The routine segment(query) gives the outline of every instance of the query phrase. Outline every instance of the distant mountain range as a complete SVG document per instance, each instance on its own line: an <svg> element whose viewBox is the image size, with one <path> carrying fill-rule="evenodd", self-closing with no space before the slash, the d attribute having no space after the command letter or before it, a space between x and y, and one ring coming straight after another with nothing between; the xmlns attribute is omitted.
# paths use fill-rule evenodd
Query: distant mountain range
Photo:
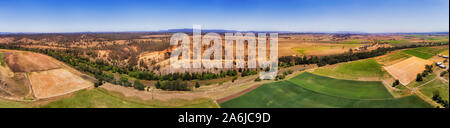
<svg viewBox="0 0 450 128"><path fill-rule="evenodd" d="M400 35L409 34L414 34L418 35L429 34L449 34L449 32L401 32L381 33L371 33L363 32L347 31L327 32L305 32L285 31L241 31L235 30L215 29L202 29L201 32L204 33L212 32L221 33L233 33L237 32L246 33L293 33L302 33L323 34L402 34ZM180 32L189 33L193 32L193 29L186 28L184 29L173 29L154 31L132 31L112 32L45 32L48 33L143 33L147 32L156 33L171 33ZM32 32L0 32L0 35L15 34L44 34L46 33Z"/></svg>

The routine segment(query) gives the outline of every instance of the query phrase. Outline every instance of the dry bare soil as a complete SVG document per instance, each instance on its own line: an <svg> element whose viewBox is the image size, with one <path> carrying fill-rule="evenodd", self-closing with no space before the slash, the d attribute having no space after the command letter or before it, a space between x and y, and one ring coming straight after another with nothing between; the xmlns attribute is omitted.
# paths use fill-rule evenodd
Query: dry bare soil
<svg viewBox="0 0 450 128"><path fill-rule="evenodd" d="M412 81L416 79L417 74L423 72L424 69L425 71L425 65L429 65L433 63L434 62L414 57L412 57L397 63L390 66L385 67L386 70L395 78L399 80L401 84L406 85L410 83Z"/></svg>

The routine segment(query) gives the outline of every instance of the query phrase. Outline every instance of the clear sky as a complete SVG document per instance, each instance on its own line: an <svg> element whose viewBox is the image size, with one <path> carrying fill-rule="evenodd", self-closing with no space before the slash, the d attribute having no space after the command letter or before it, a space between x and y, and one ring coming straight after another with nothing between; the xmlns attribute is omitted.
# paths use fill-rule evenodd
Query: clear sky
<svg viewBox="0 0 450 128"><path fill-rule="evenodd" d="M266 30L308 32L326 32L347 31L370 32L449 32L449 0L144 0L16 0L0 0L0 32L76 32L133 31L150 31L183 28L192 28L192 25L202 25L203 29L255 30Z"/></svg>

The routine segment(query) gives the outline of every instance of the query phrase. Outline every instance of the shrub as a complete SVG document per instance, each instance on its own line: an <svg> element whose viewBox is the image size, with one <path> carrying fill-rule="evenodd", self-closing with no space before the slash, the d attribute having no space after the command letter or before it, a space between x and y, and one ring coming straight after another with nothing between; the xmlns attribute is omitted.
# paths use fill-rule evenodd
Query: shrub
<svg viewBox="0 0 450 128"><path fill-rule="evenodd" d="M160 89L161 85L160 81L157 81L156 85L155 83L155 88Z"/></svg>
<svg viewBox="0 0 450 128"><path fill-rule="evenodd" d="M234 77L232 80L233 84L238 78L238 77Z"/></svg>
<svg viewBox="0 0 450 128"><path fill-rule="evenodd" d="M423 81L422 75L419 73L417 75L416 81Z"/></svg>
<svg viewBox="0 0 450 128"><path fill-rule="evenodd" d="M135 80L134 83L134 88L138 90L144 90L145 88L145 87L142 83L141 84L139 80Z"/></svg>
<svg viewBox="0 0 450 128"><path fill-rule="evenodd" d="M197 82L196 81L195 88L199 88L200 86L201 85Z"/></svg>

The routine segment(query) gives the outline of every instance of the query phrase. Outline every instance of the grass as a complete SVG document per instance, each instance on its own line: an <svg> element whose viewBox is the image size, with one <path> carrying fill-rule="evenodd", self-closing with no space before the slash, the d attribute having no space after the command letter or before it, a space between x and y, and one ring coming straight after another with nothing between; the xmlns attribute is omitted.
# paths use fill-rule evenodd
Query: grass
<svg viewBox="0 0 450 128"><path fill-rule="evenodd" d="M424 59L428 59L432 57L437 54L446 50L448 50L448 46L447 48L443 47L438 48L426 47L420 47L418 48L417 48L405 50L403 52L408 54L414 56Z"/></svg>
<svg viewBox="0 0 450 128"><path fill-rule="evenodd" d="M54 101L47 104L41 105L34 104L2 100L0 98L0 108L28 108L32 107L53 108L171 108L175 107L184 108L218 108L217 104L211 99L182 100L158 101L145 101L137 98L131 97L126 97L120 93L107 91L106 89L100 88L95 89L83 90L77 92L71 96Z"/></svg>
<svg viewBox="0 0 450 128"><path fill-rule="evenodd" d="M316 75L307 72L299 75L294 78L287 80L293 83L301 86L307 89L324 94L335 96L348 98L353 99L386 99L393 98L391 94L389 93L381 82L369 81L364 81L342 80L337 79Z"/></svg>
<svg viewBox="0 0 450 128"><path fill-rule="evenodd" d="M436 74L432 73L430 75L429 73L426 77L422 77L423 79L423 81L416 81L415 79L410 83L406 86L411 87L417 87L423 84L435 79L437 76Z"/></svg>
<svg viewBox="0 0 450 128"><path fill-rule="evenodd" d="M382 70L382 65L378 63L377 63L375 59L367 59L365 60L355 61L347 63L339 64L338 67L333 67L335 68L329 67L325 67L316 69L313 73L322 75L326 76L330 76L338 78L351 79L357 79L363 77L379 77L377 78L383 77L386 73L386 72Z"/></svg>
<svg viewBox="0 0 450 128"><path fill-rule="evenodd" d="M163 101L165 102L159 101L146 101L131 97L126 97L120 93L107 91L106 89L100 88L96 88L98 89L84 90L77 92L74 96L67 98L62 99L48 104L41 107L48 108L151 108L158 107L156 108L175 107L185 107L204 108L217 107L213 100L207 99L201 99L192 101L184 100Z"/></svg>
<svg viewBox="0 0 450 128"><path fill-rule="evenodd" d="M0 108L25 108L30 107L30 105L26 103L12 101L8 101L6 100L0 99Z"/></svg>
<svg viewBox="0 0 450 128"><path fill-rule="evenodd" d="M418 57L424 59L428 59L434 56L431 54L421 52L416 50L410 49L408 50L402 51L410 55Z"/></svg>
<svg viewBox="0 0 450 128"><path fill-rule="evenodd" d="M435 80L427 84L422 87L421 87L420 91L425 95L431 99L432 98L434 94L439 94L444 100L449 101L449 84L447 83L445 83L438 79Z"/></svg>
<svg viewBox="0 0 450 128"><path fill-rule="evenodd" d="M313 91L307 89L288 81L281 81L268 84L265 84L254 90L242 96L220 104L224 108L426 108L433 107L416 96L410 96L397 99L376 100L372 100L350 99L328 95Z"/></svg>

